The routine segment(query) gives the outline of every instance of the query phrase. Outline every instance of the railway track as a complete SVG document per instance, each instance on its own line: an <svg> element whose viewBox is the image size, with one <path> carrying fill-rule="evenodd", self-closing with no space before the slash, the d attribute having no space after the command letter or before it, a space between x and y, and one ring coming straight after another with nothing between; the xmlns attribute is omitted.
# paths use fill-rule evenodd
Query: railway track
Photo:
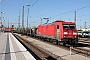
<svg viewBox="0 0 90 60"><path fill-rule="evenodd" d="M89 49L85 47L86 48L79 47L75 47L71 49L74 51L75 51L75 52L85 56L90 58L90 49Z"/></svg>
<svg viewBox="0 0 90 60"><path fill-rule="evenodd" d="M85 42L80 43L77 45L65 45L67 46L56 45L55 43L53 44L47 41L48 42L44 42L52 45L53 45L57 47L59 47L67 50L70 51L70 47L72 47L71 50L72 48L72 52L77 53L79 54L90 58L90 47L89 43L87 44L85 44ZM39 39L37 40L44 41L46 40L44 40L40 39L42 40ZM86 39L87 41L89 40L87 39ZM36 39L38 38L33 38ZM84 38L83 40L85 40Z"/></svg>
<svg viewBox="0 0 90 60"><path fill-rule="evenodd" d="M79 43L84 44L86 44L89 49L90 47L90 38L80 38L79 41Z"/></svg>
<svg viewBox="0 0 90 60"><path fill-rule="evenodd" d="M79 43L87 44L90 45L90 38L80 38L79 41Z"/></svg>
<svg viewBox="0 0 90 60"><path fill-rule="evenodd" d="M65 60L61 58L61 57L51 53L52 52L46 51L48 50L43 49L36 45L26 40L15 34L13 34L19 41L20 39L20 43L21 42L29 49L37 56L36 59L43 60Z"/></svg>
<svg viewBox="0 0 90 60"><path fill-rule="evenodd" d="M26 45L27 47L28 45L32 46L30 49L33 48L32 50L33 50L33 52L35 52L36 55L39 56L41 59L55 59L55 60L62 59L58 56L52 54L53 54L39 47L37 48L37 46L33 46L33 43L31 43L25 40L24 42L27 42L25 44L28 44ZM90 45L79 43L78 45L71 45L71 46L73 46L73 48L71 48L72 52L73 52L77 54L77 53L81 55L85 56L90 58L90 51L89 52L90 48L88 47ZM44 42L56 46L56 47L62 48L62 49L70 50L70 45L62 46L61 45L57 45L55 43L53 44L48 42ZM45 40L42 40L37 38L33 38L41 41L45 41ZM22 38L20 40L24 40ZM37 53L37 52L40 52L40 53ZM34 51L35 49L36 51ZM34 49L34 48L36 48ZM39 50L37 51L37 50ZM20 38L20 37L19 37ZM42 50L41 50L42 49ZM42 52L42 53L41 53ZM40 56L41 55L41 56Z"/></svg>
<svg viewBox="0 0 90 60"><path fill-rule="evenodd" d="M73 45L73 46L72 50L75 52L85 56L90 58L90 38L80 38L79 41L78 45Z"/></svg>

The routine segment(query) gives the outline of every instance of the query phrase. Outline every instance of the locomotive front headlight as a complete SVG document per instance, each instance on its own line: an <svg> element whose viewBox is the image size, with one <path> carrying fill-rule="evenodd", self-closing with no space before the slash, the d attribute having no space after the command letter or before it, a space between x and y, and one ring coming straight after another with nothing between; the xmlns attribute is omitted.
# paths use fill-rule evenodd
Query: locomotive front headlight
<svg viewBox="0 0 90 60"><path fill-rule="evenodd" d="M77 32L73 32L74 35L77 35Z"/></svg>
<svg viewBox="0 0 90 60"><path fill-rule="evenodd" d="M64 32L64 34L68 34L68 32Z"/></svg>

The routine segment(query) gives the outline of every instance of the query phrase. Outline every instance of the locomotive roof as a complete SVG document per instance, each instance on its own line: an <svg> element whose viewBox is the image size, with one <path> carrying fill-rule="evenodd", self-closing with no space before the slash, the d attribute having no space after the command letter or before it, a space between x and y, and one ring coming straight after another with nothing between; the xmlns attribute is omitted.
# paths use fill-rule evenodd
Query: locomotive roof
<svg viewBox="0 0 90 60"><path fill-rule="evenodd" d="M66 22L64 21L60 21L62 20L58 21L60 20L50 23L45 24L47 23L45 23L42 25L40 26L52 25L56 23L57 22Z"/></svg>
<svg viewBox="0 0 90 60"><path fill-rule="evenodd" d="M61 21L58 20L54 22L66 22L61 20L59 20Z"/></svg>
<svg viewBox="0 0 90 60"><path fill-rule="evenodd" d="M50 23L45 23L40 26L43 26L52 25L56 23L57 22L66 22L64 21L59 20L61 21L59 21L58 19L57 21ZM68 23L68 22L67 21L67 23ZM70 23L71 23L71 22L70 21Z"/></svg>

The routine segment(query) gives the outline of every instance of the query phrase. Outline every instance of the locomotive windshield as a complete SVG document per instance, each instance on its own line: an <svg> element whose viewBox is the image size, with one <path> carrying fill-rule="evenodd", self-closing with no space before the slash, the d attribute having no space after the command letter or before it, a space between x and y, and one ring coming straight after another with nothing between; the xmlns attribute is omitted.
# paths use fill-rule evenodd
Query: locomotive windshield
<svg viewBox="0 0 90 60"><path fill-rule="evenodd" d="M63 28L66 29L75 29L75 25L68 24L66 25L67 24L63 25Z"/></svg>

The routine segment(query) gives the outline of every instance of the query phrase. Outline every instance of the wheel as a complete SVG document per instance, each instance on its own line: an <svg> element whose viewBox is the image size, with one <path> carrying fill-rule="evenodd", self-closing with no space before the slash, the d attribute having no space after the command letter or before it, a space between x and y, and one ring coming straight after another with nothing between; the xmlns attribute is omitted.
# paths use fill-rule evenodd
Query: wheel
<svg viewBox="0 0 90 60"><path fill-rule="evenodd" d="M66 46L66 43L64 42L60 42L60 45L65 46Z"/></svg>
<svg viewBox="0 0 90 60"><path fill-rule="evenodd" d="M53 41L51 38L50 40L51 44Z"/></svg>
<svg viewBox="0 0 90 60"><path fill-rule="evenodd" d="M75 44L78 44L78 41L75 41Z"/></svg>
<svg viewBox="0 0 90 60"><path fill-rule="evenodd" d="M56 41L56 44L59 45L61 43L58 41Z"/></svg>

